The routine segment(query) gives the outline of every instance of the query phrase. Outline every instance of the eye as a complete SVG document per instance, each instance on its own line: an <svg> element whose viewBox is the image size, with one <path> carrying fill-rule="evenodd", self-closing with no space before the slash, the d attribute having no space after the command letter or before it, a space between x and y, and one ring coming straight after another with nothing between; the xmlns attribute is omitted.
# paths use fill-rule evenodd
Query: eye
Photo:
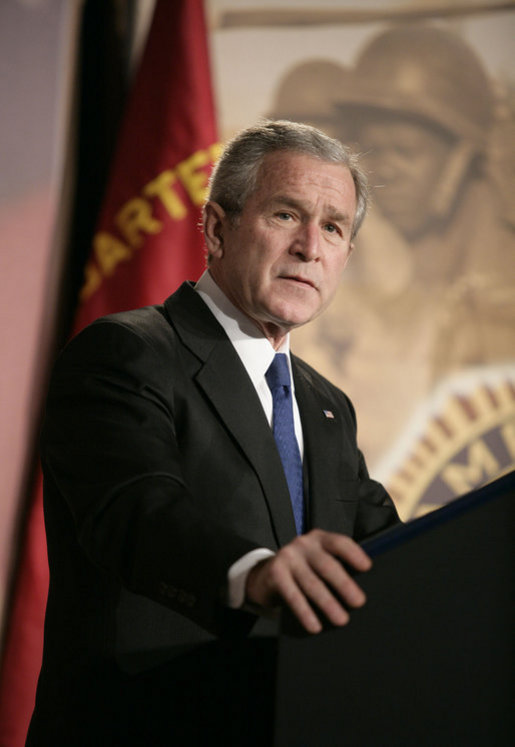
<svg viewBox="0 0 515 747"><path fill-rule="evenodd" d="M336 225L332 223L327 223L325 224L324 225L324 230L329 233L332 234L336 234L341 235L341 231L339 227Z"/></svg>
<svg viewBox="0 0 515 747"><path fill-rule="evenodd" d="M276 214L279 219L283 221L287 221L292 219L292 217L291 213L285 211L281 211Z"/></svg>

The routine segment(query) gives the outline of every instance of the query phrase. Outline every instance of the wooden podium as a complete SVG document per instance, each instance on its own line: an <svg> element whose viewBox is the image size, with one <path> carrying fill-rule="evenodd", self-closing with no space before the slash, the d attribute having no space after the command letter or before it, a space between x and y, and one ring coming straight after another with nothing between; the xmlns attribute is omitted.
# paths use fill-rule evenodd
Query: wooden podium
<svg viewBox="0 0 515 747"><path fill-rule="evenodd" d="M353 612L348 627L328 630L315 637L302 636L292 618L285 614L278 646L274 737L275 747L386 747L391 745L441 747L488 747L515 744L513 731L512 666L513 617L511 604L513 591L513 539L515 495L515 472L420 519L386 532L362 545L374 559L374 568L359 578L369 600L364 608Z"/></svg>

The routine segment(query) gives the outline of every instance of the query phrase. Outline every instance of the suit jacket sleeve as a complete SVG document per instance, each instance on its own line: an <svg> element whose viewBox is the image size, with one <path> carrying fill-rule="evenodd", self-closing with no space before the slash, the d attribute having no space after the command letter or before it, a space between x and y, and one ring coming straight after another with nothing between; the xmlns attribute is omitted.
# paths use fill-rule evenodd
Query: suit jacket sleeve
<svg viewBox="0 0 515 747"><path fill-rule="evenodd" d="M163 352L143 327L138 330L107 318L87 328L67 347L57 364L51 384L42 436L42 457L46 488L46 524L54 522L57 506L65 504L71 513L78 543L89 560L133 592L144 595L187 616L206 629L218 633L244 613L226 610L222 598L228 566L258 544L239 535L213 517L198 510L198 503L190 493L181 468L182 457L176 433L174 406L174 379L182 376L180 359L168 351L163 360Z"/></svg>

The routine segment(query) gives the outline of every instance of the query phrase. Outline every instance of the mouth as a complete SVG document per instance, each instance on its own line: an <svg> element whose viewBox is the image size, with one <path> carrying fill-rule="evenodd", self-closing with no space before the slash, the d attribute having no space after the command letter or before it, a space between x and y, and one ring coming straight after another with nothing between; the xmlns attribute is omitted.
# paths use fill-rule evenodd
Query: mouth
<svg viewBox="0 0 515 747"><path fill-rule="evenodd" d="M297 275L282 275L278 278L292 282L298 285L317 290L317 287L313 281L307 278L302 277Z"/></svg>

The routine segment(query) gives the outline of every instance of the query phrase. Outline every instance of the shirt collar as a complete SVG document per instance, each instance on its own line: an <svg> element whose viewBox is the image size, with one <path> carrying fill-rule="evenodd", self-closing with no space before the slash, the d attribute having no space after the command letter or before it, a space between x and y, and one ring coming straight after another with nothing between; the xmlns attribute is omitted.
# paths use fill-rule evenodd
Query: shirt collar
<svg viewBox="0 0 515 747"><path fill-rule="evenodd" d="M293 387L293 380L289 350L289 333L278 351L275 350L269 341L252 321L229 300L213 279L207 269L196 284L195 288L224 330L232 343L253 383L256 387L263 378L274 357L277 352L286 353Z"/></svg>

